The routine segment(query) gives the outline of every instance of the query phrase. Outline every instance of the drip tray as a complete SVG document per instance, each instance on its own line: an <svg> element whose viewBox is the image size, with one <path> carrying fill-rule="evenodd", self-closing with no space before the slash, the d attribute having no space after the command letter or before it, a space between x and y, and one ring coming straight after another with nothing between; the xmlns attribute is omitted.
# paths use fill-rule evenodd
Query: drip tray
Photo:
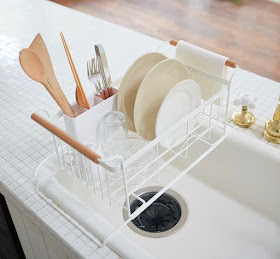
<svg viewBox="0 0 280 259"><path fill-rule="evenodd" d="M171 190L168 190L163 194L153 203L133 220L127 225L135 232L139 234L144 236L157 238L166 236L175 233L185 223L187 216L187 206L183 198L177 193ZM149 187L140 190L136 192L143 200L147 201L153 197L156 193L162 189L162 187ZM139 208L143 203L137 199L130 197L130 208L132 213ZM124 219L127 220L128 218L126 210L124 208L123 213Z"/></svg>

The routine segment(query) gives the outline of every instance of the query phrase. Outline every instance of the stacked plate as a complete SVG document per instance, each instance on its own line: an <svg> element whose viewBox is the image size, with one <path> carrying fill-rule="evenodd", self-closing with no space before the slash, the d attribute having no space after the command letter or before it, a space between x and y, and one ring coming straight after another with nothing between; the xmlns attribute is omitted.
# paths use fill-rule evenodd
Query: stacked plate
<svg viewBox="0 0 280 259"><path fill-rule="evenodd" d="M124 76L122 80L119 88L118 101L118 110L124 113L126 117L127 125L128 129L135 132L136 130L134 122L134 106L137 93L140 86L143 80L150 70L156 65L162 61L168 58L159 53L149 53L142 56L135 61L129 68Z"/></svg>
<svg viewBox="0 0 280 259"><path fill-rule="evenodd" d="M200 86L193 80L189 80L189 72L183 63L175 59L170 59L159 53L148 53L135 61L127 71L120 85L118 99L118 109L125 114L127 122L127 126L129 130L136 132L145 139L151 140L160 135L171 127L177 122L185 117L200 105L201 97L201 93ZM163 147L169 147L172 145L180 144L180 139L186 131L186 126L189 131L194 127L195 122L194 118L186 124L175 130L160 142Z"/></svg>

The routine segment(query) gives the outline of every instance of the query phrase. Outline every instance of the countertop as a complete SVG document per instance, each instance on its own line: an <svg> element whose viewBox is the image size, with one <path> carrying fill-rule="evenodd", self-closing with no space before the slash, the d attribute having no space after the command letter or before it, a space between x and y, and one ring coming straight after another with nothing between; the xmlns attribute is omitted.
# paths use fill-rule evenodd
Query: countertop
<svg viewBox="0 0 280 259"><path fill-rule="evenodd" d="M40 32L46 43L51 57L58 80L69 101L74 101L74 93L75 85L59 34L63 32L81 80L87 92L92 91L93 87L87 80L86 71L86 60L94 56L94 44L102 43L106 51L113 81L120 79L130 64L140 55L150 51L155 51L163 43L156 39L99 19L47 1L31 0L11 0L1 2L0 21L0 190L3 194L21 207L22 212L28 214L41 228L50 232L67 247L72 254L82 257L111 255L113 259L116 255L107 248L100 249L68 221L37 195L32 180L34 172L40 163L54 151L51 135L30 119L31 113L41 109L46 110L53 116L58 110L58 106L42 86L28 78L21 68L18 61L18 54L21 49L29 46L36 34ZM280 84L274 81L240 69L233 80L233 92L242 91L258 96L257 107L254 111L258 121L249 129L239 129L242 131L264 142L262 135L264 124L273 114L279 97L280 89ZM276 148L280 150L280 145L268 143Z"/></svg>

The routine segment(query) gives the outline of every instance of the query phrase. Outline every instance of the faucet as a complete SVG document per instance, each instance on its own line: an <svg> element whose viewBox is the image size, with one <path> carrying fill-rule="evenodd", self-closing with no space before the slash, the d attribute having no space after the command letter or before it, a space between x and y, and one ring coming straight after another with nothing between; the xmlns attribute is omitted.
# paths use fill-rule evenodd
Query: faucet
<svg viewBox="0 0 280 259"><path fill-rule="evenodd" d="M264 134L263 132L264 137L267 141L275 143L280 144L280 96L279 99L277 107L273 116L273 117L266 122L265 127Z"/></svg>

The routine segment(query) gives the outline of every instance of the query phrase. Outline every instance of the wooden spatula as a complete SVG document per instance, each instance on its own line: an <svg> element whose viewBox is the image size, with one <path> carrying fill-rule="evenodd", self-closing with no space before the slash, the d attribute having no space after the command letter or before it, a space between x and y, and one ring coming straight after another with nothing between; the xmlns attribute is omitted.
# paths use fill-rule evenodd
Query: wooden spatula
<svg viewBox="0 0 280 259"><path fill-rule="evenodd" d="M57 80L48 75L48 73L50 68L44 65L44 64L37 54L32 50L27 48L22 50L21 50L19 54L19 58L20 64L25 73L32 79L43 84L65 114L72 118L76 117L76 116L69 103L58 84L53 83Z"/></svg>
<svg viewBox="0 0 280 259"><path fill-rule="evenodd" d="M88 109L90 109L90 107L79 78L75 67L71 56L69 50L62 32L60 34L63 44L68 60L74 77L76 84L76 98L77 104L81 107Z"/></svg>

